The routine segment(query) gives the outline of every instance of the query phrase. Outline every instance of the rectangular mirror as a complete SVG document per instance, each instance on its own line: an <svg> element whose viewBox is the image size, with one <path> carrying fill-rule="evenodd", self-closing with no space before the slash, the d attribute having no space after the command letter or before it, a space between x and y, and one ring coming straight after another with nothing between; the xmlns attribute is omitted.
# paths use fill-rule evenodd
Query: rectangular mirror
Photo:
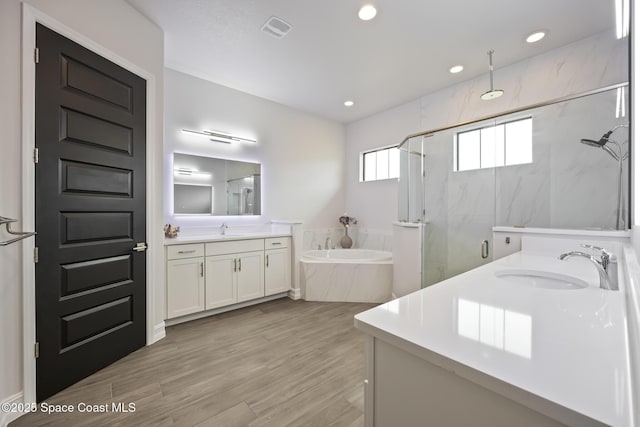
<svg viewBox="0 0 640 427"><path fill-rule="evenodd" d="M261 164L254 163L174 153L173 158L174 198L174 215L208 215L221 216L238 215L261 215Z"/></svg>

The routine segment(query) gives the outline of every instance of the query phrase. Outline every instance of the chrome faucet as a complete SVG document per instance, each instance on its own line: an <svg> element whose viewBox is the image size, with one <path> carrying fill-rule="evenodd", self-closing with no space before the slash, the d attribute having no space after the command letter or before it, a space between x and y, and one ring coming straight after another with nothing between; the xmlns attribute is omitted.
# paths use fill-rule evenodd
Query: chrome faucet
<svg viewBox="0 0 640 427"><path fill-rule="evenodd" d="M228 230L228 225L225 223L223 223L220 227L220 233L221 235L225 235L226 231L227 228Z"/></svg>
<svg viewBox="0 0 640 427"><path fill-rule="evenodd" d="M325 241L324 249L327 250L328 250L332 249L333 245L331 238L328 235Z"/></svg>
<svg viewBox="0 0 640 427"><path fill-rule="evenodd" d="M600 258L580 251L572 251L559 255L559 260L565 260L572 257L584 257L591 261L596 267L598 271L600 279L600 288L607 290L619 290L618 277L617 258L612 253L605 249L600 247L584 244L580 244L581 247L594 250L599 252Z"/></svg>

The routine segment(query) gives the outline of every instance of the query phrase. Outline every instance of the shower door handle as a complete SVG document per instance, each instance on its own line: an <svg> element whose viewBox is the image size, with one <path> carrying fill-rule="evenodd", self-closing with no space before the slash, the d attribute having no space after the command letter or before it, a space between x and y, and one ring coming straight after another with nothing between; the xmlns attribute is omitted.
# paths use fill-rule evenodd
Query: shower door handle
<svg viewBox="0 0 640 427"><path fill-rule="evenodd" d="M488 258L489 254L489 244L488 240L483 240L481 244L481 255L482 259L484 259Z"/></svg>

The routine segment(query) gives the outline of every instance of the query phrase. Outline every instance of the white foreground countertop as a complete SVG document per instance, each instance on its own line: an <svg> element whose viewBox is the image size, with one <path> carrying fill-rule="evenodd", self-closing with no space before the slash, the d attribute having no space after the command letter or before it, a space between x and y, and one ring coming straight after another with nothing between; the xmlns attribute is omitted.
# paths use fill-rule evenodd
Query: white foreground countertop
<svg viewBox="0 0 640 427"><path fill-rule="evenodd" d="M596 268L585 259L558 260L555 249L548 253L522 251L359 314L354 319L357 328L454 373L557 420L572 425L595 425L634 426L629 347L625 303L624 269L620 269L620 291L607 291L599 288L599 278ZM521 269L540 270L568 275L584 280L589 284L588 288L573 290L544 289L515 283L496 277L495 272L504 269Z"/></svg>

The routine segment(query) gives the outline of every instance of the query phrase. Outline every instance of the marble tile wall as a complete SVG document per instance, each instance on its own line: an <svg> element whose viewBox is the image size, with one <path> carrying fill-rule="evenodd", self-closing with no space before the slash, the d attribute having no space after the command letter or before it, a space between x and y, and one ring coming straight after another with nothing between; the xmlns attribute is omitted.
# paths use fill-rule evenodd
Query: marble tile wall
<svg viewBox="0 0 640 427"><path fill-rule="evenodd" d="M626 118L615 119L616 90L614 90L529 111L517 115L533 117L533 163L528 164L459 172L453 172L453 148L454 134L463 128L439 133L425 141L425 208L428 224L425 230L424 266L426 283L431 284L473 268L492 259L491 254L486 260L481 257L481 241L492 241L491 230L494 225L558 228L614 228L617 191L618 163L603 150L579 143L581 138L597 139L614 126L626 122ZM622 142L628 139L627 128L620 128L612 137ZM623 195L627 195L628 165L625 161ZM477 123L471 127L480 127L489 123ZM504 117L509 120L515 117Z"/></svg>
<svg viewBox="0 0 640 427"><path fill-rule="evenodd" d="M388 230L380 230L370 229L358 225L349 227L349 235L353 241L353 248L357 248L377 250L391 251L392 245L392 233ZM303 237L303 250L318 249L318 245L324 249L324 247L327 237L331 239L332 245L339 249L340 245L340 240L344 234L344 227L339 228L317 229L310 229L304 230Z"/></svg>
<svg viewBox="0 0 640 427"><path fill-rule="evenodd" d="M382 303L391 300L392 282L392 272L393 268L391 264L376 264L328 263L302 262L304 277L302 288L302 298L308 301L331 301L354 302Z"/></svg>
<svg viewBox="0 0 640 427"><path fill-rule="evenodd" d="M616 92L539 110L534 119L533 163L481 171L453 172L453 131L442 132L425 140L426 163L424 197L412 195L410 191L399 189L400 208L407 203L405 211L414 215L424 202L426 221L423 257L425 283L430 284L487 262L480 257L480 244L483 239L491 240L491 226L496 225L520 225L561 228L613 227L615 219L616 180L617 164L602 150L579 144L581 138L597 139L618 122L613 117ZM475 78L420 98L423 130L433 129L623 82L628 80L628 39L617 40L605 32L503 68L499 63L499 52L496 56L495 87L505 90L504 96L490 102L480 101L480 95L488 89L486 76ZM625 184L628 179L625 167Z"/></svg>

